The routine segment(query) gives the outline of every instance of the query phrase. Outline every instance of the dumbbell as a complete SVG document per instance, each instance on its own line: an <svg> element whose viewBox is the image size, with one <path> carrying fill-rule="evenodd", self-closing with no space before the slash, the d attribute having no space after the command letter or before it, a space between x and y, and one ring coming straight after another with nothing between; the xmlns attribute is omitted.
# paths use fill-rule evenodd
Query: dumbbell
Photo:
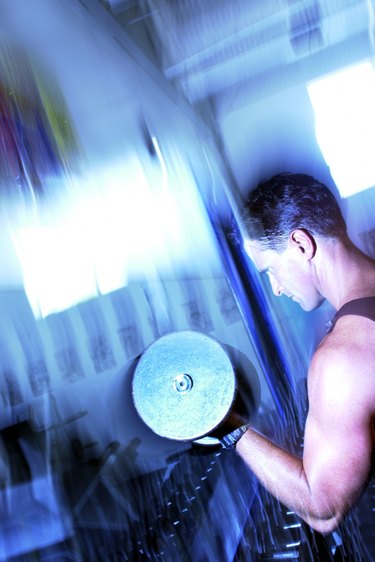
<svg viewBox="0 0 375 562"><path fill-rule="evenodd" d="M234 416L240 416L247 421L256 411L260 402L260 384L255 368L246 356L236 349L220 343L217 339L197 331L181 331L167 334L153 342L142 354L133 373L132 386L132 395L136 411L145 424L157 435L177 441L193 441L203 445L215 444L222 428L228 425L228 420Z"/></svg>

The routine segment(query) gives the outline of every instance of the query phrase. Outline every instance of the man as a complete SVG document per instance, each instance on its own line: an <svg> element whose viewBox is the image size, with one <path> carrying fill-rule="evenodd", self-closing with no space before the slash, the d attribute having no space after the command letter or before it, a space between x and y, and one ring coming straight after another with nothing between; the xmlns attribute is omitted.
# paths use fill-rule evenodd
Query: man
<svg viewBox="0 0 375 562"><path fill-rule="evenodd" d="M236 450L268 490L280 501L299 515L313 528L322 533L332 532L360 496L371 476L375 436L374 422L375 404L375 262L359 250L348 237L345 223L337 203L327 187L308 175L283 173L261 183L250 195L244 213L245 238L244 247L249 257L259 271L268 275L275 296L284 295L299 303L305 311L316 309L326 298L338 312L331 331L321 342L312 359L308 374L309 410L305 429L303 458L301 459L279 447L250 427L235 431Z"/></svg>

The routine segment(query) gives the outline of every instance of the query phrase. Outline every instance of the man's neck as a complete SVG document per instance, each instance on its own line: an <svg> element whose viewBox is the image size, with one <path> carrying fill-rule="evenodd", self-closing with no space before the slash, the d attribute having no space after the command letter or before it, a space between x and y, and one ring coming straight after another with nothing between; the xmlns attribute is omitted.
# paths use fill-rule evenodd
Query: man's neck
<svg viewBox="0 0 375 562"><path fill-rule="evenodd" d="M336 310L340 309L345 303L355 299L370 296L375 296L375 261L364 254L349 240L331 240L327 241L323 241L317 246L320 248L317 253L315 265L319 288L322 295L333 305Z"/></svg>

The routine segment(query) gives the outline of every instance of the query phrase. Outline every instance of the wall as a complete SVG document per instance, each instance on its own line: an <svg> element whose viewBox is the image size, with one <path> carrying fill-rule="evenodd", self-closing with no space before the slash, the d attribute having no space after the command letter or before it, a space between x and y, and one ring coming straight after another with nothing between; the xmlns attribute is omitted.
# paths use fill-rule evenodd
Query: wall
<svg viewBox="0 0 375 562"><path fill-rule="evenodd" d="M4 2L2 35L10 49L21 49L25 57L24 66L15 66L14 71L42 79L55 104L65 107L76 145L75 166L67 158L64 175L45 175L42 194L35 193L31 199L17 198L8 204L10 220L4 234L4 244L13 250L11 264L20 277L3 279L4 303L11 303L2 328L2 338L13 364L3 375L3 427L15 419L35 419L38 428L48 427L56 416L71 420L69 428L79 433L84 441L95 435L96 450L102 449L111 438L127 444L135 435L128 421L120 428L122 382L132 361L155 339L168 331L190 329L202 331L246 353L260 374L263 402L272 404L257 351L247 335L241 316L227 282L214 234L203 200L216 191L217 200L224 204L221 164L211 167L213 144L210 132L133 45L113 37L112 22L99 19L76 1L52 3L45 0L34 0L26 5L21 2ZM140 445L140 453L153 454L145 437ZM163 447L168 451L177 445L157 442L158 454ZM107 403L113 400L116 419L111 421L111 409ZM51 403L57 396L57 412ZM24 316L24 326L19 325L19 316Z"/></svg>

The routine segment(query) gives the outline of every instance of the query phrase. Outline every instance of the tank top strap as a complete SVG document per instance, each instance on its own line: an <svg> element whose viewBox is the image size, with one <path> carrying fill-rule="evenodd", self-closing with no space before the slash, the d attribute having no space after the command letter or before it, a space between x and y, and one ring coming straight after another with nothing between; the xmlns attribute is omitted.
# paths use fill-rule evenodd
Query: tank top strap
<svg viewBox="0 0 375 562"><path fill-rule="evenodd" d="M346 315L355 315L365 317L375 321L375 296L371 297L366 297L353 300L346 303L338 310L333 319L329 328L328 333L332 331L338 319Z"/></svg>

